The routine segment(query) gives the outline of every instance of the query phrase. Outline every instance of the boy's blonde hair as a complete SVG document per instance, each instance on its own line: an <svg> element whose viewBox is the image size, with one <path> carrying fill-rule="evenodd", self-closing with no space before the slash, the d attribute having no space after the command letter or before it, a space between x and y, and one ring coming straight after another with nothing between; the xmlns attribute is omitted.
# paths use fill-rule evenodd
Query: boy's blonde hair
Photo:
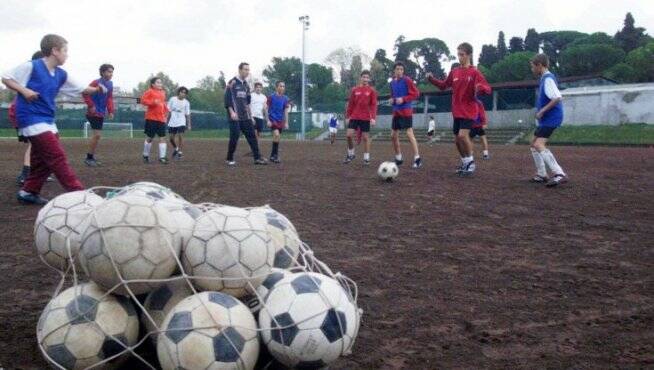
<svg viewBox="0 0 654 370"><path fill-rule="evenodd" d="M540 53L541 54L537 54L529 61L533 64L542 66L546 68L549 68L550 62L549 63L549 58L546 54Z"/></svg>
<svg viewBox="0 0 654 370"><path fill-rule="evenodd" d="M67 40L61 36L54 34L46 34L42 39L40 45L41 51L46 57L51 55L53 49L60 49L67 45Z"/></svg>

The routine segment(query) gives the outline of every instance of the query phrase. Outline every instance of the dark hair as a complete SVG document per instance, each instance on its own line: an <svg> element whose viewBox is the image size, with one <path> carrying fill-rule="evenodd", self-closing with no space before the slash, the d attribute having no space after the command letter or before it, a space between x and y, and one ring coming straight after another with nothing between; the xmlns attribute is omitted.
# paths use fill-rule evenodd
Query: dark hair
<svg viewBox="0 0 654 370"><path fill-rule="evenodd" d="M263 86L261 82L255 82L254 85L255 89L257 86L263 87Z"/></svg>
<svg viewBox="0 0 654 370"><path fill-rule="evenodd" d="M549 68L550 63L549 58L546 54L540 53L531 58L530 62L535 65L540 65L546 68Z"/></svg>
<svg viewBox="0 0 654 370"><path fill-rule="evenodd" d="M41 50L46 57L51 55L54 48L59 49L63 47L67 44L67 40L61 36L54 34L46 34L42 39L40 45Z"/></svg>
<svg viewBox="0 0 654 370"><path fill-rule="evenodd" d="M370 76L371 74L369 70L363 70L360 75L361 76L366 75Z"/></svg>
<svg viewBox="0 0 654 370"><path fill-rule="evenodd" d="M177 94L179 95L183 90L187 95L189 92L189 91L186 87L182 86L177 89Z"/></svg>
<svg viewBox="0 0 654 370"><path fill-rule="evenodd" d="M238 67L239 70L243 69L244 66L249 66L249 63L245 62L241 62Z"/></svg>
<svg viewBox="0 0 654 370"><path fill-rule="evenodd" d="M99 68L99 72L101 76L104 72L105 72L109 70L109 69L114 70L114 69L113 65L104 63L106 64L102 64Z"/></svg>
<svg viewBox="0 0 654 370"><path fill-rule="evenodd" d="M399 66L400 66L404 69L406 69L404 63L400 62L395 62L393 66L393 70L397 68Z"/></svg>
<svg viewBox="0 0 654 370"><path fill-rule="evenodd" d="M280 80L275 83L275 87L278 87L281 83L285 83L284 81Z"/></svg>
<svg viewBox="0 0 654 370"><path fill-rule="evenodd" d="M468 55L472 55L473 51L473 49L472 45L466 42L462 43L457 47L457 50L460 50L464 52Z"/></svg>
<svg viewBox="0 0 654 370"><path fill-rule="evenodd" d="M452 62L451 69L453 69L457 68L461 66L461 64L457 62L453 63Z"/></svg>
<svg viewBox="0 0 654 370"><path fill-rule="evenodd" d="M157 80L161 80L161 78L159 77L152 77L149 82L151 87L152 86L156 83Z"/></svg>
<svg viewBox="0 0 654 370"><path fill-rule="evenodd" d="M31 60L35 60L43 58L44 56L43 52L39 51L37 51L32 55Z"/></svg>

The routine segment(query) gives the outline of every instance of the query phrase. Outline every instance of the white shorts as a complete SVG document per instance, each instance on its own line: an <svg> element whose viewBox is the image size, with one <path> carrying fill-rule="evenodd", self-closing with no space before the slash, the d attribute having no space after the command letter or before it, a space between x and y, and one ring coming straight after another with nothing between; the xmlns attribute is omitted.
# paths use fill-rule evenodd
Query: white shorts
<svg viewBox="0 0 654 370"><path fill-rule="evenodd" d="M333 134L336 134L338 130L337 128L333 127L329 127L329 132Z"/></svg>

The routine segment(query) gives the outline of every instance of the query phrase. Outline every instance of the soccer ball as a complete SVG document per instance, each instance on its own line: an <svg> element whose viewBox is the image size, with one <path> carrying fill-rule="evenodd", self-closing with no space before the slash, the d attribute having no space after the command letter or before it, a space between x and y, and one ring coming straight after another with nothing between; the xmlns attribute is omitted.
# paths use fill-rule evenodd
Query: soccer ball
<svg viewBox="0 0 654 370"><path fill-rule="evenodd" d="M225 205L220 204L216 203L206 202L204 203L196 204L196 205L202 212L206 212L225 206Z"/></svg>
<svg viewBox="0 0 654 370"><path fill-rule="evenodd" d="M266 206L264 207L252 208L251 211L262 215L266 218L267 222L266 228L270 234L275 250L275 256L273 266L279 268L286 269L292 267L296 262L301 243L302 243L295 228L287 218L272 208Z"/></svg>
<svg viewBox="0 0 654 370"><path fill-rule="evenodd" d="M143 323L144 323L147 333L154 333L159 330L167 314L181 301L194 293L190 286L188 281L184 278L180 278L163 284L155 290L149 293L144 302L143 306L154 322L149 319L145 313L141 313ZM151 338L156 342L157 334L154 334Z"/></svg>
<svg viewBox="0 0 654 370"><path fill-rule="evenodd" d="M219 292L204 292L186 298L176 305L169 313L164 321L162 328L164 332L160 333L157 342L157 351L159 362L164 370L173 369L253 369L257 360L259 352L259 344L256 321L246 306L233 297Z"/></svg>
<svg viewBox="0 0 654 370"><path fill-rule="evenodd" d="M151 199L166 207L171 207L189 204L186 200L174 192L170 189L155 183L149 182L138 182L126 186L117 192L117 196L126 195L132 195L146 197Z"/></svg>
<svg viewBox="0 0 654 370"><path fill-rule="evenodd" d="M262 339L273 356L285 366L303 368L323 368L342 355L349 352L359 329L360 314L351 297L336 280L321 274L309 272L295 273L278 282L268 294L259 315Z"/></svg>
<svg viewBox="0 0 654 370"><path fill-rule="evenodd" d="M390 182L394 180L398 176L399 172L398 166L393 162L387 161L382 163L381 163L378 169L377 174L382 180Z"/></svg>
<svg viewBox="0 0 654 370"><path fill-rule="evenodd" d="M246 297L242 299L245 304L250 308L251 312L255 313L259 311L262 307L262 303L265 299L272 288L280 281L284 278L292 275L292 272L284 269L277 268L273 268L271 272L261 284L256 289L256 294Z"/></svg>
<svg viewBox="0 0 654 370"><path fill-rule="evenodd" d="M39 255L46 264L61 271L66 271L69 265L69 257L67 245L67 240L70 247L70 256L76 261L79 248L80 238L84 219L92 212L93 208L103 202L103 198L92 192L82 190L61 194L46 204L38 213L35 224L34 231L35 244ZM81 267L76 263L77 268Z"/></svg>
<svg viewBox="0 0 654 370"><path fill-rule="evenodd" d="M271 270L274 258L274 247L266 228L266 220L262 215L240 208L224 206L206 212L196 220L195 227L191 238L184 246L182 257L183 268L187 274L196 277L193 281L195 286L202 290L221 291L238 297L242 297L251 292L267 277Z"/></svg>
<svg viewBox="0 0 654 370"><path fill-rule="evenodd" d="M165 279L172 275L178 265L177 260L181 247L180 237L175 221L167 210L148 198L129 195L122 195L110 199L101 204L88 218L88 226L81 237L80 262L85 272L95 283L108 290L118 287L112 293L126 295L130 294L124 284L136 295L148 292L156 288L159 284L154 282L124 282L121 280Z"/></svg>
<svg viewBox="0 0 654 370"><path fill-rule="evenodd" d="M97 363L126 351L126 347L134 346L138 340L139 320L133 305L127 298L109 295L94 283L83 283L63 291L48 303L41 315L37 325L37 337L40 348L45 358L57 368L62 367L66 369L84 369ZM115 358L101 368L119 365L122 356Z"/></svg>
<svg viewBox="0 0 654 370"><path fill-rule="evenodd" d="M198 207L189 203L184 204L164 204L164 207L168 210L179 230L181 244L180 247L183 247L191 238L196 221L204 212Z"/></svg>

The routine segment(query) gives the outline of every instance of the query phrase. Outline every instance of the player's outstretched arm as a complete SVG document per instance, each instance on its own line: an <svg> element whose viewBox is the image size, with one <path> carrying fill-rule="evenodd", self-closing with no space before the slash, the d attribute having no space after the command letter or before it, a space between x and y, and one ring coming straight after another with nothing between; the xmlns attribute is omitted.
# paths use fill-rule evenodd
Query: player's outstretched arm
<svg viewBox="0 0 654 370"><path fill-rule="evenodd" d="M6 78L2 78L2 83L8 87L8 88L13 90L22 95L26 100L31 101L38 99L39 95L38 93L28 88L23 86L15 80Z"/></svg>

